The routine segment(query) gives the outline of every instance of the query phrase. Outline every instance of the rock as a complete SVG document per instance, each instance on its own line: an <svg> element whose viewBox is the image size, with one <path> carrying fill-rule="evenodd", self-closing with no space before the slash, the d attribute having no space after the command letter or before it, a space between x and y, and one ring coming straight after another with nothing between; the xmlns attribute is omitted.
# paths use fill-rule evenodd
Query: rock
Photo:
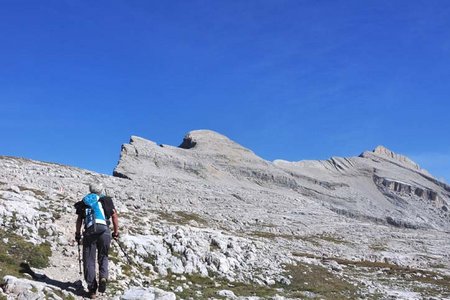
<svg viewBox="0 0 450 300"><path fill-rule="evenodd" d="M11 185L9 189L14 192L18 194L22 193L21 192L20 188L14 185Z"/></svg>
<svg viewBox="0 0 450 300"><path fill-rule="evenodd" d="M221 290L217 292L217 296L218 295L222 297L226 297L228 299L237 299L237 298L233 291L229 290Z"/></svg>
<svg viewBox="0 0 450 300"><path fill-rule="evenodd" d="M119 298L122 300L176 300L176 298L175 294L171 292L167 292L160 289L154 288L133 287L129 289Z"/></svg>
<svg viewBox="0 0 450 300"><path fill-rule="evenodd" d="M8 295L13 295L15 299L22 300L29 300L49 298L56 299L62 299L57 295L64 295L68 297L75 297L75 295L66 291L64 291L54 286L50 286L43 282L37 282L32 280L26 279L19 279L13 276L6 276L2 279L4 283L2 287L4 293Z"/></svg>
<svg viewBox="0 0 450 300"><path fill-rule="evenodd" d="M184 292L182 291L184 290L182 286L177 286L179 287L176 287L174 291L178 293L180 292Z"/></svg>
<svg viewBox="0 0 450 300"><path fill-rule="evenodd" d="M331 270L337 272L341 272L343 270L342 266L337 263L336 261L332 260L325 260L324 263L324 265L328 266Z"/></svg>

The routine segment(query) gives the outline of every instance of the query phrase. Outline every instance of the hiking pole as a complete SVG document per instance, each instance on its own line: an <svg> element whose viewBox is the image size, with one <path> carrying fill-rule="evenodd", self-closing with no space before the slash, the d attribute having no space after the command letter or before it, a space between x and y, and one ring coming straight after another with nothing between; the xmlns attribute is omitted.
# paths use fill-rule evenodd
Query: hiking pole
<svg viewBox="0 0 450 300"><path fill-rule="evenodd" d="M130 265L132 265L133 264L127 253L125 251L120 243L117 239L114 239L122 252L127 259Z"/></svg>
<svg viewBox="0 0 450 300"><path fill-rule="evenodd" d="M80 243L78 243L78 252L79 268L79 275L82 275L82 261L80 251Z"/></svg>

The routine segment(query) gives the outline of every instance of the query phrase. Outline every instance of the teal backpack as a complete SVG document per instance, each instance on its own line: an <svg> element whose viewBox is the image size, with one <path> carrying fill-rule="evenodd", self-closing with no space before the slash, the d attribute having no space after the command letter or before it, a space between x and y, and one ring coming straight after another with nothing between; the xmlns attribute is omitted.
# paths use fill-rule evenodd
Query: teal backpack
<svg viewBox="0 0 450 300"><path fill-rule="evenodd" d="M84 222L85 227L85 231L88 233L92 232L92 233L96 232L96 224L102 224L107 225L104 211L102 206L99 202L100 196L92 193L87 195L83 198L83 202L86 206L86 216Z"/></svg>

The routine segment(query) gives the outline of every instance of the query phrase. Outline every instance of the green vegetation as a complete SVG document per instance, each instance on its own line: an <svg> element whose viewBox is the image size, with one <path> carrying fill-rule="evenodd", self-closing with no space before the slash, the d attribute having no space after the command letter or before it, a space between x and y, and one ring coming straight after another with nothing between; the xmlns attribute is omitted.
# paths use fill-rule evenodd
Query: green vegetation
<svg viewBox="0 0 450 300"><path fill-rule="evenodd" d="M33 192L36 196L40 196L42 197L46 196L46 193L43 191L28 187L20 186L18 186L19 190L22 191L28 191L26 190Z"/></svg>
<svg viewBox="0 0 450 300"><path fill-rule="evenodd" d="M283 234L270 232L264 231L253 231L248 234L251 236L269 239L273 239L280 238L290 240L304 240L304 237L300 236L291 235L287 234Z"/></svg>
<svg viewBox="0 0 450 300"><path fill-rule="evenodd" d="M194 213L187 212L181 211L175 211L175 212L178 216L180 218L180 222L183 224L186 224L190 222L190 221L194 221L198 223L200 225L204 226L208 224L208 222L199 215Z"/></svg>
<svg viewBox="0 0 450 300"><path fill-rule="evenodd" d="M47 242L37 245L35 245L27 241L22 237L10 231L0 230L0 277L7 275L21 276L20 271L20 264L24 262L28 263L31 267L40 268L48 267L49 262L49 258L51 255L51 248L49 243Z"/></svg>
<svg viewBox="0 0 450 300"><path fill-rule="evenodd" d="M49 236L50 235L47 229L43 228L38 228L38 235L43 238L45 238Z"/></svg>
<svg viewBox="0 0 450 300"><path fill-rule="evenodd" d="M305 297L304 292L307 291L317 294L326 299L356 299L358 291L357 287L343 279L333 274L323 267L315 265L302 263L298 263L297 265L290 265L286 267L287 275L291 275L291 285L285 286L286 296L295 298L296 297L301 298Z"/></svg>
<svg viewBox="0 0 450 300"><path fill-rule="evenodd" d="M291 239L295 236L287 235L275 234L275 233L263 231L254 231L249 233L250 236L258 237L262 238L271 239L282 238Z"/></svg>
<svg viewBox="0 0 450 300"><path fill-rule="evenodd" d="M368 247L372 250L377 251L384 251L388 250L388 248L386 244L378 242L372 244Z"/></svg>
<svg viewBox="0 0 450 300"><path fill-rule="evenodd" d="M293 252L292 255L298 257L303 257L317 259L321 259L321 257L310 253L302 252Z"/></svg>
<svg viewBox="0 0 450 300"><path fill-rule="evenodd" d="M312 236L312 238L319 239L329 242L337 244L349 244L351 243L347 241L341 237L328 233L324 233L322 234L317 234L319 235Z"/></svg>
<svg viewBox="0 0 450 300"><path fill-rule="evenodd" d="M61 213L58 211L54 211L53 214L53 216L55 220L59 220L61 217Z"/></svg>
<svg viewBox="0 0 450 300"><path fill-rule="evenodd" d="M445 264L441 263L434 263L430 265L431 268L444 269L447 267Z"/></svg>
<svg viewBox="0 0 450 300"><path fill-rule="evenodd" d="M224 289L233 291L238 296L250 296L267 297L274 296L277 292L274 288L239 282L230 282L223 278L217 277L213 278L207 277L203 277L197 274L185 275L186 280L177 280L178 277L171 274L164 278L156 280L152 283L157 286L161 284L163 280L169 282L169 286L174 287L181 286L186 283L189 283L189 288L184 288L182 292L175 292L178 299L187 299L191 298L198 299L207 299L209 298L224 299L223 297L217 295L217 292ZM197 293L201 291L201 296Z"/></svg>
<svg viewBox="0 0 450 300"><path fill-rule="evenodd" d="M232 291L236 296L241 297L257 296L263 298L270 298L277 294L282 296L301 299L305 298L305 292L311 292L316 294L322 299L357 299L359 288L340 277L333 274L323 267L304 263L299 263L296 265L288 265L285 269L286 271L285 276L289 277L291 281L291 285L283 285L278 283L270 286L261 286L256 284L241 282L230 282L223 278L219 277L203 277L197 274L184 275L185 279L181 280L182 276L168 275L167 277L155 280L153 284L167 289L167 282L170 289L188 284L189 288L185 288L180 292L176 292L177 298L182 299L187 299L192 298L197 299L201 298L204 299L213 298L220 299L216 292L224 289Z"/></svg>
<svg viewBox="0 0 450 300"><path fill-rule="evenodd" d="M194 213L182 211L167 212L159 211L154 211L154 213L158 214L160 218L165 220L170 223L177 224L186 225L193 221L197 222L200 226L205 226L208 224L207 220L206 220L199 215Z"/></svg>
<svg viewBox="0 0 450 300"><path fill-rule="evenodd" d="M108 255L109 260L115 263L116 264L118 264L120 261L118 257L119 257L118 253L116 249L116 247L112 246L114 247L110 247Z"/></svg>
<svg viewBox="0 0 450 300"><path fill-rule="evenodd" d="M106 291L107 295L111 297L112 299L112 296L117 294L119 292L123 292L123 288L119 285L117 281L108 281L108 287Z"/></svg>
<svg viewBox="0 0 450 300"><path fill-rule="evenodd" d="M148 254L145 258L144 256L144 262L148 263L154 266L155 266L155 263L156 257L153 255Z"/></svg>
<svg viewBox="0 0 450 300"><path fill-rule="evenodd" d="M335 259L339 264L346 265L350 265L355 267L364 268L361 270L353 270L354 273L362 273L365 275L369 274L378 281L395 282L397 286L402 286L402 287L419 293L423 296L434 297L450 297L450 276L439 274L435 272L400 266L384 262L358 261L350 261L343 259Z"/></svg>
<svg viewBox="0 0 450 300"><path fill-rule="evenodd" d="M128 264L124 264L121 266L123 274L127 276L127 277L131 277L132 275L132 266Z"/></svg>
<svg viewBox="0 0 450 300"><path fill-rule="evenodd" d="M16 230L20 227L16 224L18 223L17 212L13 212L12 215L11 220L10 218L11 228L14 230Z"/></svg>
<svg viewBox="0 0 450 300"><path fill-rule="evenodd" d="M43 206L39 206L38 210L42 212L46 213L50 212L49 208L47 206L41 205Z"/></svg>
<svg viewBox="0 0 450 300"><path fill-rule="evenodd" d="M347 241L341 237L332 235L328 233L318 234L316 235L300 236L285 234L281 234L264 231L254 231L249 233L250 236L252 236L269 239L273 239L280 238L290 240L300 240L308 242L316 246L321 246L321 241L325 241L337 244L351 244Z"/></svg>
<svg viewBox="0 0 450 300"><path fill-rule="evenodd" d="M450 297L450 276L439 274L435 272L412 268L401 266L387 262L371 261L364 260L356 261L340 258L327 258L327 260L332 260L343 266L349 267L343 272L356 278L368 278L374 281L380 282L386 285L390 285L394 282L396 286L419 293L423 296L434 297ZM320 260L323 258L307 253L293 253L294 256L312 258ZM376 299L376 295L372 295Z"/></svg>

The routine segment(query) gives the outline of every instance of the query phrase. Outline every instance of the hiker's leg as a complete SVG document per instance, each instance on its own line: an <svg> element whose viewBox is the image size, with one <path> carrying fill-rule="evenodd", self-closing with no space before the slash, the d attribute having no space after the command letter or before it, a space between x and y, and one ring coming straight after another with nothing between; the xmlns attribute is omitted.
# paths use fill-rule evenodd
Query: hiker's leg
<svg viewBox="0 0 450 300"><path fill-rule="evenodd" d="M84 274L86 282L88 286L89 291L97 290L96 273L96 240L97 240L95 236L88 236L83 238L83 254Z"/></svg>
<svg viewBox="0 0 450 300"><path fill-rule="evenodd" d="M99 277L108 279L108 254L110 246L111 240L111 234L109 228L103 232L100 236L97 242L98 255L99 273Z"/></svg>

